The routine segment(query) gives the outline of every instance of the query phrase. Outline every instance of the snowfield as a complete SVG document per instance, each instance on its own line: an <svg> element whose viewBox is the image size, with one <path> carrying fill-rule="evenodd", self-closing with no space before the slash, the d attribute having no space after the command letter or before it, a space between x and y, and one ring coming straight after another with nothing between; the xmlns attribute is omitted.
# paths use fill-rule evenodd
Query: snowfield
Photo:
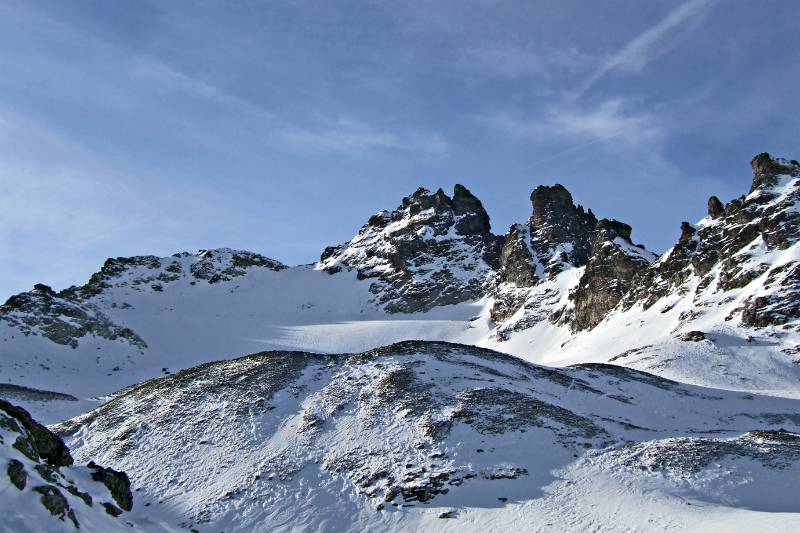
<svg viewBox="0 0 800 533"><path fill-rule="evenodd" d="M559 366L584 362L614 362L695 384L739 390L764 391L790 396L800 392L800 334L776 328L751 329L737 326L721 319L735 302L687 323L678 317L693 305L690 300L670 296L647 310L635 309L614 313L593 330L575 333L567 326L553 324L544 318L530 321L531 326L502 339L490 320L491 299L435 308L428 313L390 314L372 304L369 286L349 271L332 275L310 266L279 270L255 270L228 282L191 284L193 280L184 278L165 284L159 292L123 280L93 299L115 323L123 324L145 340L147 347L86 335L75 348L55 344L43 336L25 335L0 321L1 350L0 371L5 379L13 384L74 395L80 402L16 400L48 424L82 413L104 396L132 384L209 361L266 350L295 350L325 353L358 352L408 339L443 340L492 348L533 362ZM578 281L580 270L563 272L552 283L540 283L530 296L544 309L567 305L569 290ZM680 333L694 330L704 331L707 339L697 342L680 340ZM140 272L128 274L134 281Z"/></svg>

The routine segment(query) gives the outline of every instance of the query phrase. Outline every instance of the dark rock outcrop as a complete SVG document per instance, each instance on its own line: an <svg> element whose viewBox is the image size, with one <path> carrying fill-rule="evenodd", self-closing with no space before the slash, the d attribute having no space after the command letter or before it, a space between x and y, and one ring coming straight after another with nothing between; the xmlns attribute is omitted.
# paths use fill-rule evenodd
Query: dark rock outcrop
<svg viewBox="0 0 800 533"><path fill-rule="evenodd" d="M800 317L800 278L795 262L779 264L754 263L754 257L777 250L784 250L795 244L800 236L800 187L796 179L800 174L800 164L761 153L752 160L754 175L749 195L735 199L724 206L713 196L709 201L709 222L694 226L683 222L679 242L656 264L639 275L623 301L628 308L638 302L648 308L661 298L676 290L695 274L700 279L695 300L708 287L715 283L717 291L728 291L744 287L764 275L763 294L752 295L737 312L743 324L751 326L782 325Z"/></svg>
<svg viewBox="0 0 800 533"><path fill-rule="evenodd" d="M27 411L0 399L0 427L10 431L13 438L6 441L0 437L0 443L11 456L6 467L6 474L12 486L26 494L37 494L39 502L47 512L62 521L70 520L76 529L80 527L75 510L77 505L84 509L93 507L93 499L88 490L97 490L99 486L92 489L86 471L78 472L82 467L75 466L69 450L61 438L33 419ZM91 479L105 485L118 505L128 512L132 509L133 501L127 474L90 463ZM29 472L21 459L25 456L24 462L34 462ZM100 502L104 506L111 505L121 513L112 503ZM27 493L26 488L32 485ZM42 530L49 528L42 526Z"/></svg>
<svg viewBox="0 0 800 533"><path fill-rule="evenodd" d="M634 277L654 260L655 256L631 241L631 227L619 221L604 219L597 224L591 243L590 254L586 268L573 297L575 303L574 318L572 324L574 330L591 329L601 321L619 302L632 285Z"/></svg>
<svg viewBox="0 0 800 533"><path fill-rule="evenodd" d="M589 255L592 234L598 221L589 208L587 213L581 205L575 205L571 195L567 189L559 184L551 186L539 186L532 192L531 197L533 212L529 222L531 230L531 243L535 251L540 255L549 255L556 245L568 243L572 245L570 250L565 252L567 259L572 265L579 266L586 264Z"/></svg>
<svg viewBox="0 0 800 533"><path fill-rule="evenodd" d="M429 310L433 307L477 299L485 294L488 279L498 265L502 239L491 233L489 218L479 199L461 185L456 185L452 199L440 189L434 192L421 188L402 200L401 206L391 212L383 211L372 216L351 241L343 245L326 248L321 257L319 266L333 275L344 268L355 270L359 279L373 280L370 290L376 295L376 302L390 312L417 312Z"/></svg>
<svg viewBox="0 0 800 533"><path fill-rule="evenodd" d="M41 503L52 515L57 517L63 521L65 517L69 519L77 529L79 524L73 510L71 509L67 500L58 488L52 485L33 486L33 490L39 493Z"/></svg>
<svg viewBox="0 0 800 533"><path fill-rule="evenodd" d="M12 484L19 490L23 490L27 483L27 473L22 462L15 459L9 461L7 468L7 474Z"/></svg>
<svg viewBox="0 0 800 533"><path fill-rule="evenodd" d="M530 247L530 228L521 224L515 224L510 229L505 238L505 242L500 255L500 271L497 279L502 282L508 282L521 287L530 287L536 284L540 279L536 271L536 263Z"/></svg>
<svg viewBox="0 0 800 533"><path fill-rule="evenodd" d="M4 400L0 400L0 425L20 434L12 446L34 461L41 460L56 467L73 465L73 459L62 439L34 420L27 411Z"/></svg>
<svg viewBox="0 0 800 533"><path fill-rule="evenodd" d="M125 511L131 511L133 504L133 497L131 491L131 483L126 473L109 468L104 468L91 461L87 465L92 471L92 479L102 483L106 486L116 503Z"/></svg>
<svg viewBox="0 0 800 533"><path fill-rule="evenodd" d="M69 290L57 294L46 286L38 284L32 291L11 296L0 308L0 319L15 327L24 335L40 335L56 343L76 348L81 338L87 335L91 335L109 340L122 340L138 348L146 348L146 342L129 328L116 324L97 306L82 299Z"/></svg>
<svg viewBox="0 0 800 533"><path fill-rule="evenodd" d="M696 331L689 331L682 334L677 337L683 341L692 342L699 342L705 340L707 336L703 332L694 330Z"/></svg>
<svg viewBox="0 0 800 533"><path fill-rule="evenodd" d="M724 206L720 200L715 196L711 196L708 201L708 214L712 219L716 219L724 214Z"/></svg>
<svg viewBox="0 0 800 533"><path fill-rule="evenodd" d="M800 176L800 164L794 160L788 161L784 159L772 157L769 153L763 152L754 157L751 161L751 166L754 173L754 177L750 192L775 186L778 176L787 175L794 177Z"/></svg>

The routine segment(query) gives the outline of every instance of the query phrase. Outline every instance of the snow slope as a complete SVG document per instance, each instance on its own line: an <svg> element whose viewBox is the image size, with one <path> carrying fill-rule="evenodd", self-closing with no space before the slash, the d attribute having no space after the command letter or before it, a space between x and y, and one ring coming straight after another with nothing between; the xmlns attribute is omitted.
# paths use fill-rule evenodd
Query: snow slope
<svg viewBox="0 0 800 533"><path fill-rule="evenodd" d="M79 459L93 457L129 473L143 501L158 501L198 531L270 530L281 531L450 530L470 531L555 530L683 529L692 526L729 531L756 521L764 528L796 525L800 501L792 497L800 488L800 401L700 388L613 365L584 365L561 369L536 366L507 355L475 347L437 342L405 342L363 353L323 355L300 352L270 352L208 364L130 388L96 410L58 426ZM737 515L737 523L723 521Z"/></svg>

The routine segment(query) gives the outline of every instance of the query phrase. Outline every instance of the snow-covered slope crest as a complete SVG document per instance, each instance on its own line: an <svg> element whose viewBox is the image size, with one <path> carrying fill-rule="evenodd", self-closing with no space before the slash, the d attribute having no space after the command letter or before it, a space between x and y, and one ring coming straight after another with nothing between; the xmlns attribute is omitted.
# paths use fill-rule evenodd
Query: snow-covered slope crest
<svg viewBox="0 0 800 533"><path fill-rule="evenodd" d="M69 450L59 437L37 422L24 410L0 399L0 463L3 469L0 473L0 531L8 532L73 531L81 528L87 531L129 531L135 525L153 530L166 530L151 520L141 521L137 514L132 514L133 498L128 477L125 473L102 467L90 461L86 467L75 465Z"/></svg>
<svg viewBox="0 0 800 533"><path fill-rule="evenodd" d="M326 248L318 266L333 275L344 269L355 269L360 279L369 279L377 303L390 312L414 312L427 311L434 307L479 299L485 294L489 279L496 268L502 239L492 234L488 216L480 201L461 185L456 185L452 198L439 189L434 193L422 188L405 198L397 209L391 212L383 211L373 215L354 238L343 245Z"/></svg>
<svg viewBox="0 0 800 533"><path fill-rule="evenodd" d="M55 343L77 348L82 338L88 335L112 341L120 340L143 350L148 345L135 331L114 322L105 308L127 308L128 303L107 298L110 289L124 289L141 293L162 292L165 285L181 281L194 285L198 282L212 284L240 277L257 268L278 271L287 267L279 262L254 253L223 248L214 250L201 250L195 255L184 252L168 257L142 256L109 258L84 286L73 286L57 293L46 285L37 284L32 291L12 296L0 308L0 323L4 322L24 335L42 336Z"/></svg>
<svg viewBox="0 0 800 533"><path fill-rule="evenodd" d="M686 501L702 505L707 517L739 507L751 509L751 518L763 509L753 495L777 484L788 491L800 490L798 467L799 401L692 387L623 367L595 364L559 369L538 366L488 349L438 342L408 341L357 354L323 355L304 352L265 352L233 360L209 363L127 389L96 410L56 426L80 459L93 457L129 473L144 501L160 501L198 531L271 530L338 531L442 529L509 531L523 524L541 524L543 528L637 529L647 525L642 517L666 514L664 526L696 522ZM780 511L800 513L800 502L782 501ZM675 479L676 472L693 487L689 496ZM720 480L719 462L725 462L727 478ZM596 506L592 494L606 501Z"/></svg>

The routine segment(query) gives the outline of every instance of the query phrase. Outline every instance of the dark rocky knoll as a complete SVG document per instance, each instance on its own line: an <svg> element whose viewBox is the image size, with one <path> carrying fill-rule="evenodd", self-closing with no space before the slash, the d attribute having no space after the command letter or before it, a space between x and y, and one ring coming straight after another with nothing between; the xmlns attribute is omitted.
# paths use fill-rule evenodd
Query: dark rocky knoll
<svg viewBox="0 0 800 533"><path fill-rule="evenodd" d="M109 468L105 468L90 462L87 467L77 467L69 450L61 438L36 421L23 409L0 399L0 429L8 431L4 436L0 435L0 446L5 448L3 456L11 457L5 466L8 481L15 491L25 492L31 499L36 499L49 514L64 522L68 521L76 528L80 527L78 516L83 513L100 512L99 509L114 517L122 515L124 511L131 511L134 503L127 474ZM81 478L76 469L84 469L96 484L75 480ZM49 529L44 523L25 524L31 531ZM95 501L98 493L107 493L112 501ZM5 509L8 514L12 509Z"/></svg>

